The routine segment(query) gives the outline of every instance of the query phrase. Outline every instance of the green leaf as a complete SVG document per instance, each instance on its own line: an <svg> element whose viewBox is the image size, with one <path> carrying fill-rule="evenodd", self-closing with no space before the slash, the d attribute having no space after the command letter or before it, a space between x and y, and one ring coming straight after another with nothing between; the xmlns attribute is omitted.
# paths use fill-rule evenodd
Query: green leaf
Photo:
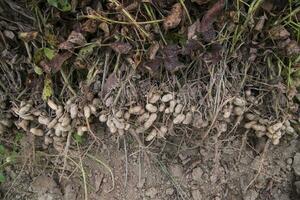
<svg viewBox="0 0 300 200"><path fill-rule="evenodd" d="M44 86L42 95L42 99L46 101L47 99L53 95L52 81L50 77L47 75L45 78L44 82Z"/></svg>
<svg viewBox="0 0 300 200"><path fill-rule="evenodd" d="M1 170L0 172L0 183L6 182L5 181L5 176Z"/></svg>
<svg viewBox="0 0 300 200"><path fill-rule="evenodd" d="M76 133L72 135L74 136L73 137L76 143L81 144L84 142L84 138Z"/></svg>
<svg viewBox="0 0 300 200"><path fill-rule="evenodd" d="M39 67L37 65L33 64L34 66L34 72L39 75L42 75L43 74L43 70Z"/></svg>
<svg viewBox="0 0 300 200"><path fill-rule="evenodd" d="M93 44L86 46L80 49L79 53L78 53L81 59L82 58L86 58L86 57L91 55L92 54L94 49L97 45L96 44Z"/></svg>
<svg viewBox="0 0 300 200"><path fill-rule="evenodd" d="M55 51L51 49L47 48L43 48L44 52L44 55L50 60L52 60L53 59L55 55Z"/></svg>
<svg viewBox="0 0 300 200"><path fill-rule="evenodd" d="M4 146L0 144L0 155L4 155L6 152L6 150Z"/></svg>
<svg viewBox="0 0 300 200"><path fill-rule="evenodd" d="M69 0L47 0L48 4L49 4L54 7L55 7L60 10L66 12L71 10L72 9L71 4L67 1Z"/></svg>

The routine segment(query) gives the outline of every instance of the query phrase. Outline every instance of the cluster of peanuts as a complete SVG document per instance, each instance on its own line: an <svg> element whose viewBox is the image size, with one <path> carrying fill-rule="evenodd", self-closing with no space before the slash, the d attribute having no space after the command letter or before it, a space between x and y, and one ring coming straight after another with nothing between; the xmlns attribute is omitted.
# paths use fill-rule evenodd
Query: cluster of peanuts
<svg viewBox="0 0 300 200"><path fill-rule="evenodd" d="M257 137L267 136L271 140L274 145L278 145L280 142L281 137L286 133L295 133L295 131L288 120L286 120L282 122L271 123L270 120L262 118L255 114L251 113L247 113L245 116L246 120L248 120L248 122L243 126L247 129L251 129L254 130Z"/></svg>
<svg viewBox="0 0 300 200"><path fill-rule="evenodd" d="M15 124L18 128L30 133L38 137L44 137L44 148L48 148L51 143L57 151L63 151L67 136L71 133L75 133L81 136L90 131L88 124L90 120L95 119L106 125L111 134L123 135L129 132L133 132L146 135L145 141L151 141L156 138L164 138L174 126L182 125L189 126L199 129L206 129L210 123L210 119L205 118L196 106L185 104L181 97L173 93L163 93L160 91L150 91L146 96L146 104L132 103L117 109L113 106L114 98L110 97L103 102L98 98L94 98L91 102L81 106L72 99L68 100L64 105L57 104L53 100L49 99L46 107L40 108L34 108L32 101L22 101L18 107L15 103L12 110L19 118ZM248 102L255 103L255 98L248 91L245 98L241 97L236 97L231 100L224 106L222 111L216 120L216 127L219 133L226 132L230 123L235 119L244 120L246 129L254 130L258 137L266 136L272 139L274 145L278 144L284 132L295 132L288 120L281 122L271 124L268 120L262 118L257 115L245 110ZM0 120L0 133L4 131L6 127L11 127L10 120L11 116L7 116Z"/></svg>
<svg viewBox="0 0 300 200"><path fill-rule="evenodd" d="M171 93L163 94L159 92L150 92L146 95L147 97L147 103L144 105L132 105L129 107L114 113L114 114L104 112L103 111L99 117L99 121L105 123L109 129L111 133L117 133L122 135L127 131L133 131L138 134L144 133L147 135L145 139L146 141L150 141L156 138L164 138L168 132L169 128L174 125L193 125L194 127L201 128L207 126L209 123L202 119L201 113L196 111L196 106L187 107L176 95ZM106 103L106 107L110 105L109 103Z"/></svg>
<svg viewBox="0 0 300 200"><path fill-rule="evenodd" d="M38 137L44 137L44 148L48 148L51 143L57 151L62 151L67 137L69 133L75 132L81 136L85 133L88 132L88 128L86 124L86 120L90 118L92 114L96 114L96 106L93 104L98 104L97 99L91 104L79 108L78 104L72 102L72 100L67 101L65 106L59 105L54 102L54 101L49 99L47 102L47 108L49 108L48 112L33 107L32 101L22 101L19 107L15 105L12 109L15 114L20 118L15 124L18 128L30 133Z"/></svg>

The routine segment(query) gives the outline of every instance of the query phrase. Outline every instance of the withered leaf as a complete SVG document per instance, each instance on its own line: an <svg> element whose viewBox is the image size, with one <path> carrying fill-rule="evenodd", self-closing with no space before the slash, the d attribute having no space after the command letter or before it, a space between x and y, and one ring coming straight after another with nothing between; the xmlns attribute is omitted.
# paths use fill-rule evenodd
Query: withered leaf
<svg viewBox="0 0 300 200"><path fill-rule="evenodd" d="M143 67L150 73L150 75L154 76L159 73L159 70L163 60L159 58L155 58L155 59L147 61L148 62L143 63Z"/></svg>
<svg viewBox="0 0 300 200"><path fill-rule="evenodd" d="M152 44L149 48L147 52L148 56L150 60L154 59L160 47L159 43L156 42Z"/></svg>
<svg viewBox="0 0 300 200"><path fill-rule="evenodd" d="M290 34L284 26L280 25L275 27L273 27L270 31L269 29L269 34L270 38L274 40L287 39L290 35Z"/></svg>
<svg viewBox="0 0 300 200"><path fill-rule="evenodd" d="M78 46L84 46L82 45L86 44L86 40L84 36L79 32L75 31L72 31L68 37L68 39L64 42L59 45L59 49L64 49L69 50L73 48L77 45Z"/></svg>
<svg viewBox="0 0 300 200"><path fill-rule="evenodd" d="M191 0L191 1L196 3L200 5L208 4L207 3L211 0Z"/></svg>
<svg viewBox="0 0 300 200"><path fill-rule="evenodd" d="M200 26L200 21L197 19L193 24L188 27L188 31L187 34L188 40L190 39L194 39L196 36L198 30L197 30Z"/></svg>
<svg viewBox="0 0 300 200"><path fill-rule="evenodd" d="M54 72L54 73L60 70L64 62L72 56L72 53L68 51L58 54L56 54L53 59L49 61L44 61L46 60L41 61L40 64L43 68L43 70L47 73Z"/></svg>
<svg viewBox="0 0 300 200"><path fill-rule="evenodd" d="M225 5L225 0L219 0L209 9L203 17L201 21L199 32L201 32L203 37L204 41L209 42L214 39L216 34L214 29L213 27L213 23L218 14L222 11Z"/></svg>
<svg viewBox="0 0 300 200"><path fill-rule="evenodd" d="M300 45L297 41L293 40L291 40L287 45L285 48L286 52L287 55L290 56L300 54Z"/></svg>
<svg viewBox="0 0 300 200"><path fill-rule="evenodd" d="M169 15L164 19L163 26L165 30L167 30L175 28L179 25L182 19L183 13L183 9L181 4L179 3L177 3L173 5Z"/></svg>
<svg viewBox="0 0 300 200"><path fill-rule="evenodd" d="M129 43L121 42L115 42L110 45L110 46L116 53L123 54L128 54L129 52L132 48L132 47Z"/></svg>
<svg viewBox="0 0 300 200"><path fill-rule="evenodd" d="M181 68L185 67L183 63L181 63L178 59L178 55L181 51L181 49L176 45L168 45L162 50L163 56L163 61L165 69L170 72L173 73L180 69Z"/></svg>
<svg viewBox="0 0 300 200"><path fill-rule="evenodd" d="M97 21L92 19L89 19L83 23L82 26L82 31L90 33L95 33L97 30L98 23Z"/></svg>
<svg viewBox="0 0 300 200"><path fill-rule="evenodd" d="M103 98L104 96L118 85L118 79L116 75L117 74L113 72L113 73L110 74L107 79L103 86L102 94Z"/></svg>
<svg viewBox="0 0 300 200"><path fill-rule="evenodd" d="M19 39L23 40L25 42L29 42L36 39L36 38L38 34L39 33L35 31L31 31L29 32L19 32Z"/></svg>
<svg viewBox="0 0 300 200"><path fill-rule="evenodd" d="M195 51L199 50L203 50L204 49L202 45L199 41L194 39L189 39L191 40L188 40L186 44L182 49L181 54L184 55L190 55Z"/></svg>

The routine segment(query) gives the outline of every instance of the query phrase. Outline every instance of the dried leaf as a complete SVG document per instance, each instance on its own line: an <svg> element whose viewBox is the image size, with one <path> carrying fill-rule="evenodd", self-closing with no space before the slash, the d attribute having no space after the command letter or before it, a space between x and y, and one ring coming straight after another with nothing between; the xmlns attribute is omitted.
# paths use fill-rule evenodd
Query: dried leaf
<svg viewBox="0 0 300 200"><path fill-rule="evenodd" d="M115 42L111 44L110 47L117 53L121 54L125 54L129 53L129 52L132 48L132 47L129 43L121 42Z"/></svg>
<svg viewBox="0 0 300 200"><path fill-rule="evenodd" d="M64 62L72 56L72 53L67 51L67 52L62 53L60 54L56 54L52 60L48 61L44 60L40 62L40 64L43 68L43 69L46 73L55 72L59 71Z"/></svg>
<svg viewBox="0 0 300 200"><path fill-rule="evenodd" d="M147 53L149 57L150 60L154 59L159 49L160 48L159 43L156 42L152 44L149 48Z"/></svg>
<svg viewBox="0 0 300 200"><path fill-rule="evenodd" d="M188 32L187 34L188 40L193 39L194 39L198 36L196 36L197 32L197 30L200 26L200 21L197 19L193 24L188 27Z"/></svg>
<svg viewBox="0 0 300 200"><path fill-rule="evenodd" d="M280 40L287 39L290 35L290 34L284 26L280 25L278 26L277 26L273 28L270 30L269 31L269 35L271 39L276 40Z"/></svg>
<svg viewBox="0 0 300 200"><path fill-rule="evenodd" d="M159 70L162 63L162 59L158 58L151 60L144 63L143 64L143 68L145 68L150 74L150 75L154 76L159 73L160 70Z"/></svg>
<svg viewBox="0 0 300 200"><path fill-rule="evenodd" d="M169 15L164 19L163 26L165 30L167 30L175 28L179 25L182 19L183 13L183 9L181 4L179 3L177 3L173 5Z"/></svg>
<svg viewBox="0 0 300 200"><path fill-rule="evenodd" d="M254 30L255 28L255 30L260 32L260 30L261 32L263 28L266 20L268 18L264 15L260 17L259 18L259 19L255 26Z"/></svg>
<svg viewBox="0 0 300 200"><path fill-rule="evenodd" d="M203 50L204 49L203 46L198 40L191 39L189 40L188 40L186 44L183 48L181 52L182 55L190 55L195 51L199 50Z"/></svg>
<svg viewBox="0 0 300 200"><path fill-rule="evenodd" d="M197 3L198 5L202 5L206 4L211 0L190 0L193 2Z"/></svg>
<svg viewBox="0 0 300 200"><path fill-rule="evenodd" d="M204 41L209 42L214 39L216 34L214 29L213 27L213 23L218 14L222 11L225 5L225 0L219 0L213 5L211 9L209 9L203 17L200 24L200 28L199 32L201 32L203 37Z"/></svg>
<svg viewBox="0 0 300 200"><path fill-rule="evenodd" d="M97 29L98 23L97 21L92 19L89 19L83 23L82 26L82 31L91 33L95 33Z"/></svg>
<svg viewBox="0 0 300 200"><path fill-rule="evenodd" d="M99 27L104 33L105 37L108 37L110 34L110 32L108 24L104 22L102 22L99 26Z"/></svg>
<svg viewBox="0 0 300 200"><path fill-rule="evenodd" d="M19 35L19 39L20 39L25 42L29 42L36 39L36 38L38 34L38 32L32 31L30 32L20 32Z"/></svg>
<svg viewBox="0 0 300 200"><path fill-rule="evenodd" d="M118 85L118 80L116 75L114 72L110 74L105 83L103 87L102 94L103 97L109 92L113 89Z"/></svg>
<svg viewBox="0 0 300 200"><path fill-rule="evenodd" d="M84 36L79 32L75 31L72 31L68 37L68 39L64 42L59 45L59 49L64 49L68 50L73 49L76 45L79 46L84 46L82 45L86 44L86 40Z"/></svg>
<svg viewBox="0 0 300 200"><path fill-rule="evenodd" d="M181 63L178 59L178 55L181 51L181 49L176 45L167 45L163 50L162 52L164 57L163 61L165 69L170 72L173 73L180 69L181 68L185 67L183 63Z"/></svg>
<svg viewBox="0 0 300 200"><path fill-rule="evenodd" d="M291 40L287 45L285 48L286 50L286 54L289 56L300 54L300 45L297 41L293 40Z"/></svg>

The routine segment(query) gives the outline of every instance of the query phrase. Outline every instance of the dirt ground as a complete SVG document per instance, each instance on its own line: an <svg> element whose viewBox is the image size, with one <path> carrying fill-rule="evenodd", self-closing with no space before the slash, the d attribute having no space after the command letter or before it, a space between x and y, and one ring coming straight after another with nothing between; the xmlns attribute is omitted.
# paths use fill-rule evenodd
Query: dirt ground
<svg viewBox="0 0 300 200"><path fill-rule="evenodd" d="M0 0L0 199L12 200L215 200L300 200L300 96L300 5L299 0L246 0L242 1L210 0L145 0L141 1L115 0Z"/></svg>
<svg viewBox="0 0 300 200"><path fill-rule="evenodd" d="M114 184L108 170L102 165L91 159L84 159L84 163L88 184L88 199L114 199L118 200L127 199L160 199L164 200L175 199L190 199L199 200L203 199L260 200L281 200L298 199L300 159L299 139L291 138L277 146L270 146L266 149L266 140L250 141L245 139L244 135L240 134L228 140L213 138L204 144L199 141L198 147L189 147L183 142L180 149L175 143L183 138L170 138L169 142L158 142L151 147L152 153L148 149L139 148L133 144L124 146L124 138L114 142L114 138L103 139L103 146L90 150L91 153L111 168L114 178ZM83 180L77 177L64 177L59 182L59 174L52 169L35 167L29 171L22 166L17 165L6 167L8 181L1 185L2 199L37 199L41 200L56 199L84 199ZM127 138L127 143L133 138ZM154 153L155 149L161 152Z"/></svg>

